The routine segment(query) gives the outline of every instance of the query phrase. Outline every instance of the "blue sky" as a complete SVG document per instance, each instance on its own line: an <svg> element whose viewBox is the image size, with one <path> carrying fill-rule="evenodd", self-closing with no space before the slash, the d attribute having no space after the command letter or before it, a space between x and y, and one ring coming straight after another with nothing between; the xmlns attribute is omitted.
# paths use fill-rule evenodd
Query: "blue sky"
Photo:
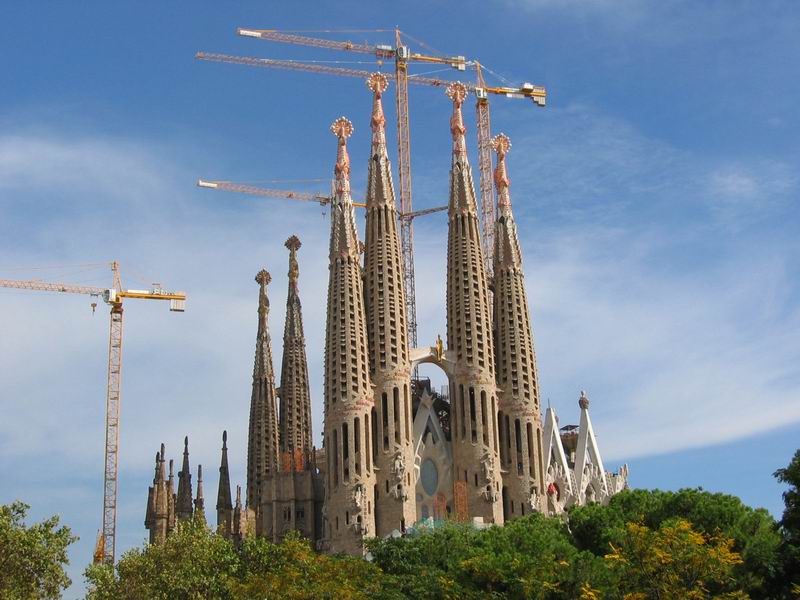
<svg viewBox="0 0 800 600"><path fill-rule="evenodd" d="M218 193L193 187L197 177L253 182L328 178L336 155L329 123L344 113L357 127L350 144L355 190L364 188L370 96L362 81L194 61L196 50L265 57L349 61L370 57L280 45L235 36L236 27L318 30L400 28L442 52L476 58L512 82L530 81L548 86L548 108L499 97L492 102L492 131L508 133L514 145L508 159L512 197L521 230L542 391L566 423L577 419L578 390L587 389L599 442L608 466L630 463L632 485L672 489L689 485L730 492L779 514L781 489L769 474L787 463L800 438L800 243L797 238L800 179L800 121L797 117L800 9L793 1L511 0L494 2L318 3L14 3L4 7L0 37L0 277L110 284L107 269L61 266L121 260L125 284L136 288L154 281L189 292L188 312L179 316L145 302L127 304L118 551L140 544L151 458L162 440L177 459L183 435L189 434L193 465L205 464L208 504L213 506L221 429L228 428L234 480L242 483L257 301L256 271L271 270L273 350L280 357L287 264L283 241L294 232L301 238L300 264L317 438L321 429L321 367L329 221L320 207ZM0 503L23 498L37 517L58 512L81 538L71 554L76 596L100 520L107 316L104 308L93 317L86 298L7 291L0 291ZM449 104L440 89L412 89L411 121L415 208L441 205L446 199L449 162ZM420 342L431 343L444 329L445 219L439 214L416 222ZM474 112L467 104L468 147L475 165ZM382 42L391 34L353 33L337 37ZM325 192L324 181L284 186ZM387 102L390 144L394 142L392 102Z"/></svg>

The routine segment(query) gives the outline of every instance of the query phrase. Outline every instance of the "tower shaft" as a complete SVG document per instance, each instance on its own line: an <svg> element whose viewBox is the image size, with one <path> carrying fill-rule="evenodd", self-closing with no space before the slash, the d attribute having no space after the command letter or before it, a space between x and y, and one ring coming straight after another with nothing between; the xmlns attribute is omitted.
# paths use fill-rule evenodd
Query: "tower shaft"
<svg viewBox="0 0 800 600"><path fill-rule="evenodd" d="M495 227L494 275L495 286L494 301L495 341L498 393L500 454L503 473L503 507L507 518L520 516L532 510L541 510L544 492L542 433L536 360L518 235L512 211L505 157L511 145L508 137L502 134L493 138L492 145L497 153L497 166L493 174L498 196L497 209L498 218Z"/></svg>
<svg viewBox="0 0 800 600"><path fill-rule="evenodd" d="M247 480L247 506L255 509L260 505L261 489L266 478L278 468L278 423L276 405L276 394L270 335L268 326L269 304L266 288L271 279L270 274L263 269L256 276L255 280L260 285L258 316L258 328L253 377L248 439Z"/></svg>
<svg viewBox="0 0 800 600"><path fill-rule="evenodd" d="M300 457L303 470L309 468L312 449L311 405L307 359L301 307L298 286L299 269L296 254L302 243L296 236L291 236L285 244L289 251L289 286L286 307L280 387L280 451L293 461L293 470L299 466L297 458Z"/></svg>
<svg viewBox="0 0 800 600"><path fill-rule="evenodd" d="M371 450L376 470L376 535L385 536L395 529L402 531L416 520L416 505L412 474L414 455L412 436L411 372L404 286L404 272L391 167L386 150L385 121L380 97L388 84L386 77L376 72L366 81L373 92L373 108L371 118L372 140L367 183L367 202L365 261L366 306L372 380L375 386L374 405L371 415L374 439Z"/></svg>
<svg viewBox="0 0 800 600"><path fill-rule="evenodd" d="M454 107L451 123L453 154L450 181L447 274L447 328L448 350L456 355L456 365L450 383L454 494L457 513L483 518L485 522L502 524L503 517L500 499L500 475L493 345L488 286L480 238L476 200L471 169L467 157L461 108L466 92L464 85L456 82L447 88Z"/></svg>
<svg viewBox="0 0 800 600"><path fill-rule="evenodd" d="M358 240L349 185L350 163L345 140L352 134L352 123L341 117L331 127L338 140L338 153L335 171L336 187L331 209L331 233L325 357L325 424L324 439L327 461L326 493L324 511L327 520L325 537L331 550L359 554L363 553L363 538L375 535L374 506L375 477L370 454L370 417L373 406L373 389L369 372L369 359Z"/></svg>

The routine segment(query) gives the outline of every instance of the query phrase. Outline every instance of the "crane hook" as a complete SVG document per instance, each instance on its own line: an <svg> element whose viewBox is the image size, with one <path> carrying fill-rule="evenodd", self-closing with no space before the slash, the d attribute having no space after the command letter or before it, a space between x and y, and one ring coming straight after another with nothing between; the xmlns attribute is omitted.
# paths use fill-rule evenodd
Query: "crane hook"
<svg viewBox="0 0 800 600"><path fill-rule="evenodd" d="M96 310L97 304L96 302L92 302L91 305L92 310L92 314L94 315Z"/></svg>

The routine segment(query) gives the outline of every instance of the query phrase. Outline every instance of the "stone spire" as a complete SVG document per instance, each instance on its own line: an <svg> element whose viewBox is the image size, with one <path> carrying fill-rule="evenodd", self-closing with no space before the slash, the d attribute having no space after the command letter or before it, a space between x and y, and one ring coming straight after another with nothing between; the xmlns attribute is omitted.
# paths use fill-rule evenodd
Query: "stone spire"
<svg viewBox="0 0 800 600"><path fill-rule="evenodd" d="M373 407L373 388L370 378L365 314L358 240L349 185L350 164L345 141L354 131L350 121L342 117L333 123L331 130L338 139L335 193L331 209L331 232L325 356L325 417L324 442L327 461L324 538L331 551L363 554L363 538L375 535L373 504L375 480L367 450L370 446L370 428L367 423Z"/></svg>
<svg viewBox="0 0 800 600"><path fill-rule="evenodd" d="M260 286L258 313L258 326L249 421L247 472L247 504L255 509L259 506L263 483L268 476L277 470L278 460L278 426L276 404L276 394L270 335L268 326L269 304L266 287L271 280L270 274L265 270L261 270L254 279Z"/></svg>
<svg viewBox="0 0 800 600"><path fill-rule="evenodd" d="M450 174L447 276L447 337L448 351L455 355L455 364L450 386L454 481L454 500L457 512L466 510L468 515L483 518L485 522L503 524L503 514L500 499L501 483L497 433L496 384L489 293L479 232L476 200L472 175L466 152L465 131L461 109L468 90L461 82L448 85L447 94L454 104L450 127L453 140L452 165Z"/></svg>
<svg viewBox="0 0 800 600"><path fill-rule="evenodd" d="M227 451L227 431L224 431L222 436L223 442L220 468L219 469L219 480L217 502L216 506L217 516L217 529L224 535L230 535L232 523L232 513L233 509Z"/></svg>
<svg viewBox="0 0 800 600"><path fill-rule="evenodd" d="M168 490L167 494L168 506L168 533L174 530L176 525L176 497L174 481L174 461L170 458L169 465Z"/></svg>
<svg viewBox="0 0 800 600"><path fill-rule="evenodd" d="M204 496L202 472L202 465L198 465L197 484L197 488L196 497L194 501L194 514L195 518L205 521L204 500Z"/></svg>
<svg viewBox="0 0 800 600"><path fill-rule="evenodd" d="M397 211L390 164L386 150L385 121L381 98L388 85L387 77L380 73L372 73L366 82L373 95L371 120L372 140L368 170L365 258L365 297L372 381L375 385L374 406L369 416L374 421L371 432L375 431L376 439L368 450L366 469L370 468L369 453L373 452L377 483L376 518L377 536L386 536L396 529L401 530L416 521L416 503L411 474L414 462L411 419L411 369L409 355L404 288L403 264L398 229Z"/></svg>
<svg viewBox="0 0 800 600"><path fill-rule="evenodd" d="M303 326L302 311L298 288L299 269L297 259L297 252L301 246L301 241L293 235L286 240L285 245L289 251L289 280L283 343L280 389L280 450L293 458L294 467L298 467L296 457L301 457L304 470L310 468L312 449L312 435L311 406L307 359Z"/></svg>
<svg viewBox="0 0 800 600"><path fill-rule="evenodd" d="M170 500L168 495L169 491L165 475L164 459L165 449L164 444L161 444L160 451L155 454L155 472L152 486L148 490L148 504L145 521L145 526L149 531L149 540L151 544L159 544L164 542L169 530L169 518Z"/></svg>
<svg viewBox="0 0 800 600"><path fill-rule="evenodd" d="M191 473L189 463L188 436L186 436L184 442L183 462L181 470L178 474L178 488L176 506L176 516L178 520L186 520L191 518L193 513L192 500L192 490Z"/></svg>
<svg viewBox="0 0 800 600"><path fill-rule="evenodd" d="M534 510L542 510L545 496L542 434L536 361L518 234L512 211L506 160L511 144L507 136L501 133L492 139L491 144L497 155L497 163L494 173L494 180L497 193L497 218L495 226L494 275L494 323L498 394L500 451L504 486L506 490L505 508L507 518L520 516Z"/></svg>

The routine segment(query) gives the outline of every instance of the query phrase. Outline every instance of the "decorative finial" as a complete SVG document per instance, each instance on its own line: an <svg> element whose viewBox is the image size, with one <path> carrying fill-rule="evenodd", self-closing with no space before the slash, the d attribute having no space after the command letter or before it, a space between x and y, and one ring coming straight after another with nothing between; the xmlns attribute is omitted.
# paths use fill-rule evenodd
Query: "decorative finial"
<svg viewBox="0 0 800 600"><path fill-rule="evenodd" d="M380 72L374 72L369 75L366 81L367 87L374 93L380 95L388 88L389 82L387 76Z"/></svg>
<svg viewBox="0 0 800 600"><path fill-rule="evenodd" d="M467 94L467 88L462 82L453 82L446 88L446 95L450 98L453 103L453 112L450 122L450 128L453 140L453 150L454 158L466 158L466 152L465 135L466 129L463 122L463 117L461 107Z"/></svg>
<svg viewBox="0 0 800 600"><path fill-rule="evenodd" d="M371 119L370 121L372 133L372 155L378 154L386 156L385 122L386 122L381 100L382 94L388 87L388 79L383 73L377 72L372 74L366 79L367 86L373 93L373 101Z"/></svg>
<svg viewBox="0 0 800 600"><path fill-rule="evenodd" d="M331 124L330 131L340 140L349 138L353 134L354 129L351 121L345 117L340 117Z"/></svg>
<svg viewBox="0 0 800 600"><path fill-rule="evenodd" d="M296 235L292 235L287 239L285 243L285 247L291 251L295 251L299 250L302 245L300 239Z"/></svg>
<svg viewBox="0 0 800 600"><path fill-rule="evenodd" d="M349 193L350 160L347 150L346 141L352 134L354 129L351 121L344 117L341 117L334 121L330 128L331 132L338 138L337 160L334 171L336 180L336 190L337 194Z"/></svg>
<svg viewBox="0 0 800 600"><path fill-rule="evenodd" d="M302 245L298 237L293 235L286 240L285 245L288 250L289 248L289 270L288 274L290 286L296 290L299 273L299 268L296 256L296 252Z"/></svg>
<svg viewBox="0 0 800 600"><path fill-rule="evenodd" d="M174 463L173 459L170 459L169 464L169 476L171 480L174 476Z"/></svg>
<svg viewBox="0 0 800 600"><path fill-rule="evenodd" d="M227 431L225 430L224 429L222 438L223 440L223 449L226 449L227 437Z"/></svg>
<svg viewBox="0 0 800 600"><path fill-rule="evenodd" d="M509 138L505 133L501 133L491 138L491 145L497 154L501 156L505 156L510 150L512 146Z"/></svg>
<svg viewBox="0 0 800 600"><path fill-rule="evenodd" d="M589 400L587 396L585 391L581 390L581 394L579 400L579 407L583 410L585 410L589 408Z"/></svg>
<svg viewBox="0 0 800 600"><path fill-rule="evenodd" d="M460 107L467 95L467 88L461 81L457 81L448 85L446 89L446 95L452 100L454 104Z"/></svg>
<svg viewBox="0 0 800 600"><path fill-rule="evenodd" d="M236 501L237 505L241 505L241 486L237 484L236 489Z"/></svg>
<svg viewBox="0 0 800 600"><path fill-rule="evenodd" d="M262 286L268 285L271 281L271 275L266 270L262 269L262 270L258 272L254 280Z"/></svg>
<svg viewBox="0 0 800 600"><path fill-rule="evenodd" d="M165 444L163 443L161 443L160 450L160 459L163 463L164 460L165 452Z"/></svg>
<svg viewBox="0 0 800 600"><path fill-rule="evenodd" d="M185 437L184 441L185 451L188 450L188 436L185 436Z"/></svg>
<svg viewBox="0 0 800 600"><path fill-rule="evenodd" d="M199 464L198 467L198 483L201 483L202 481L202 465Z"/></svg>
<svg viewBox="0 0 800 600"><path fill-rule="evenodd" d="M511 204L509 190L510 180L508 176L505 161L505 157L511 148L510 138L506 135L501 133L491 138L491 145L497 154L497 164L494 173L494 181L498 196L498 205L501 207L510 207Z"/></svg>

